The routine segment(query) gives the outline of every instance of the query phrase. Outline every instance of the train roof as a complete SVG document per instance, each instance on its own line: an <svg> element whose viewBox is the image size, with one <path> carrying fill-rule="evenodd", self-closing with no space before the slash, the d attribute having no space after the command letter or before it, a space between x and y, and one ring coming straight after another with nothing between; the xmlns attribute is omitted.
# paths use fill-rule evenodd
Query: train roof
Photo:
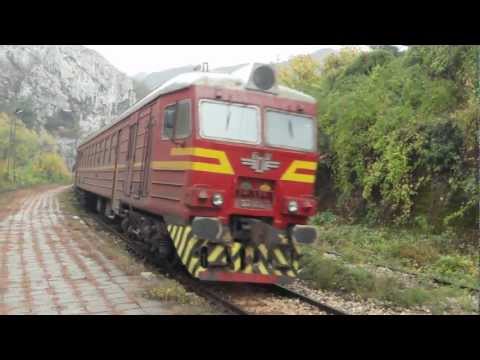
<svg viewBox="0 0 480 360"><path fill-rule="evenodd" d="M195 85L199 85L241 90L249 90L247 87L252 70L256 64L252 63L244 66L231 73L209 72L190 72L181 74L169 80L151 92L124 112L115 118L111 123L87 136L80 144L79 146L83 145L101 133L129 116L154 100L161 95L171 93ZM275 95L283 98L312 103L316 103L313 97L301 92L278 84L275 89Z"/></svg>

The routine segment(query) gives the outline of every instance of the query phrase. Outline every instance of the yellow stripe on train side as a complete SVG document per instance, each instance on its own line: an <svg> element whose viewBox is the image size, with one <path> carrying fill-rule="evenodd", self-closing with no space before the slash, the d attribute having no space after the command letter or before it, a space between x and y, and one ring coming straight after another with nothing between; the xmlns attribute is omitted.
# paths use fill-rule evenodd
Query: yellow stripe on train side
<svg viewBox="0 0 480 360"><path fill-rule="evenodd" d="M153 161L150 167L154 170L190 170L232 175L235 174L226 154L224 151L202 148L172 148L170 155L173 156L194 156L218 160L218 164L214 164L205 162L193 161Z"/></svg>
<svg viewBox="0 0 480 360"><path fill-rule="evenodd" d="M301 174L297 173L297 170L310 170L315 171L317 168L317 162L297 160L294 160L283 175L282 174L281 180L286 181L300 182L309 183L315 183L315 175L305 174Z"/></svg>

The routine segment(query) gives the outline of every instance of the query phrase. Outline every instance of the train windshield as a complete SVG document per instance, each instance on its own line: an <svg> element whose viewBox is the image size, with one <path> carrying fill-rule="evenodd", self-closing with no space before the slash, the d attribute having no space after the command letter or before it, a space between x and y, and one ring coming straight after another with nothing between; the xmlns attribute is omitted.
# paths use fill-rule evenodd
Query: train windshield
<svg viewBox="0 0 480 360"><path fill-rule="evenodd" d="M291 113L288 113L268 110L266 113L266 132L265 137L268 144L272 146L290 148L305 151L313 151L315 148L315 133L314 122L312 118Z"/></svg>
<svg viewBox="0 0 480 360"><path fill-rule="evenodd" d="M200 133L202 137L242 142L255 143L260 143L260 123L259 110L254 107L235 104L207 101L201 101L200 106Z"/></svg>

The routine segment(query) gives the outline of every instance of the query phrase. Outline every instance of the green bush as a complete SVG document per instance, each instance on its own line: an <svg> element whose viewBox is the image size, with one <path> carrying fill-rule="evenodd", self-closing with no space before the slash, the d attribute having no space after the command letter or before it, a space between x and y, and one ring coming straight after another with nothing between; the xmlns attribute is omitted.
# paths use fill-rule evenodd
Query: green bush
<svg viewBox="0 0 480 360"><path fill-rule="evenodd" d="M334 224L337 220L337 218L335 214L334 214L330 211L325 211L316 215L310 219L311 224L316 225L329 225Z"/></svg>

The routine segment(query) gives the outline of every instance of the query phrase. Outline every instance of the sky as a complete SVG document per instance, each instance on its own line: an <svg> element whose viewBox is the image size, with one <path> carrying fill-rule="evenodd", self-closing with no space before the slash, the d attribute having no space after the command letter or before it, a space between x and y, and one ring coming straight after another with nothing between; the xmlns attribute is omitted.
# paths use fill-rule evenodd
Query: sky
<svg viewBox="0 0 480 360"><path fill-rule="evenodd" d="M250 62L270 62L285 61L295 55L312 53L322 48L340 49L341 45L84 45L97 51L119 70L131 76L142 72L149 73L187 65L197 65L208 61L210 69L223 66L227 66Z"/></svg>

